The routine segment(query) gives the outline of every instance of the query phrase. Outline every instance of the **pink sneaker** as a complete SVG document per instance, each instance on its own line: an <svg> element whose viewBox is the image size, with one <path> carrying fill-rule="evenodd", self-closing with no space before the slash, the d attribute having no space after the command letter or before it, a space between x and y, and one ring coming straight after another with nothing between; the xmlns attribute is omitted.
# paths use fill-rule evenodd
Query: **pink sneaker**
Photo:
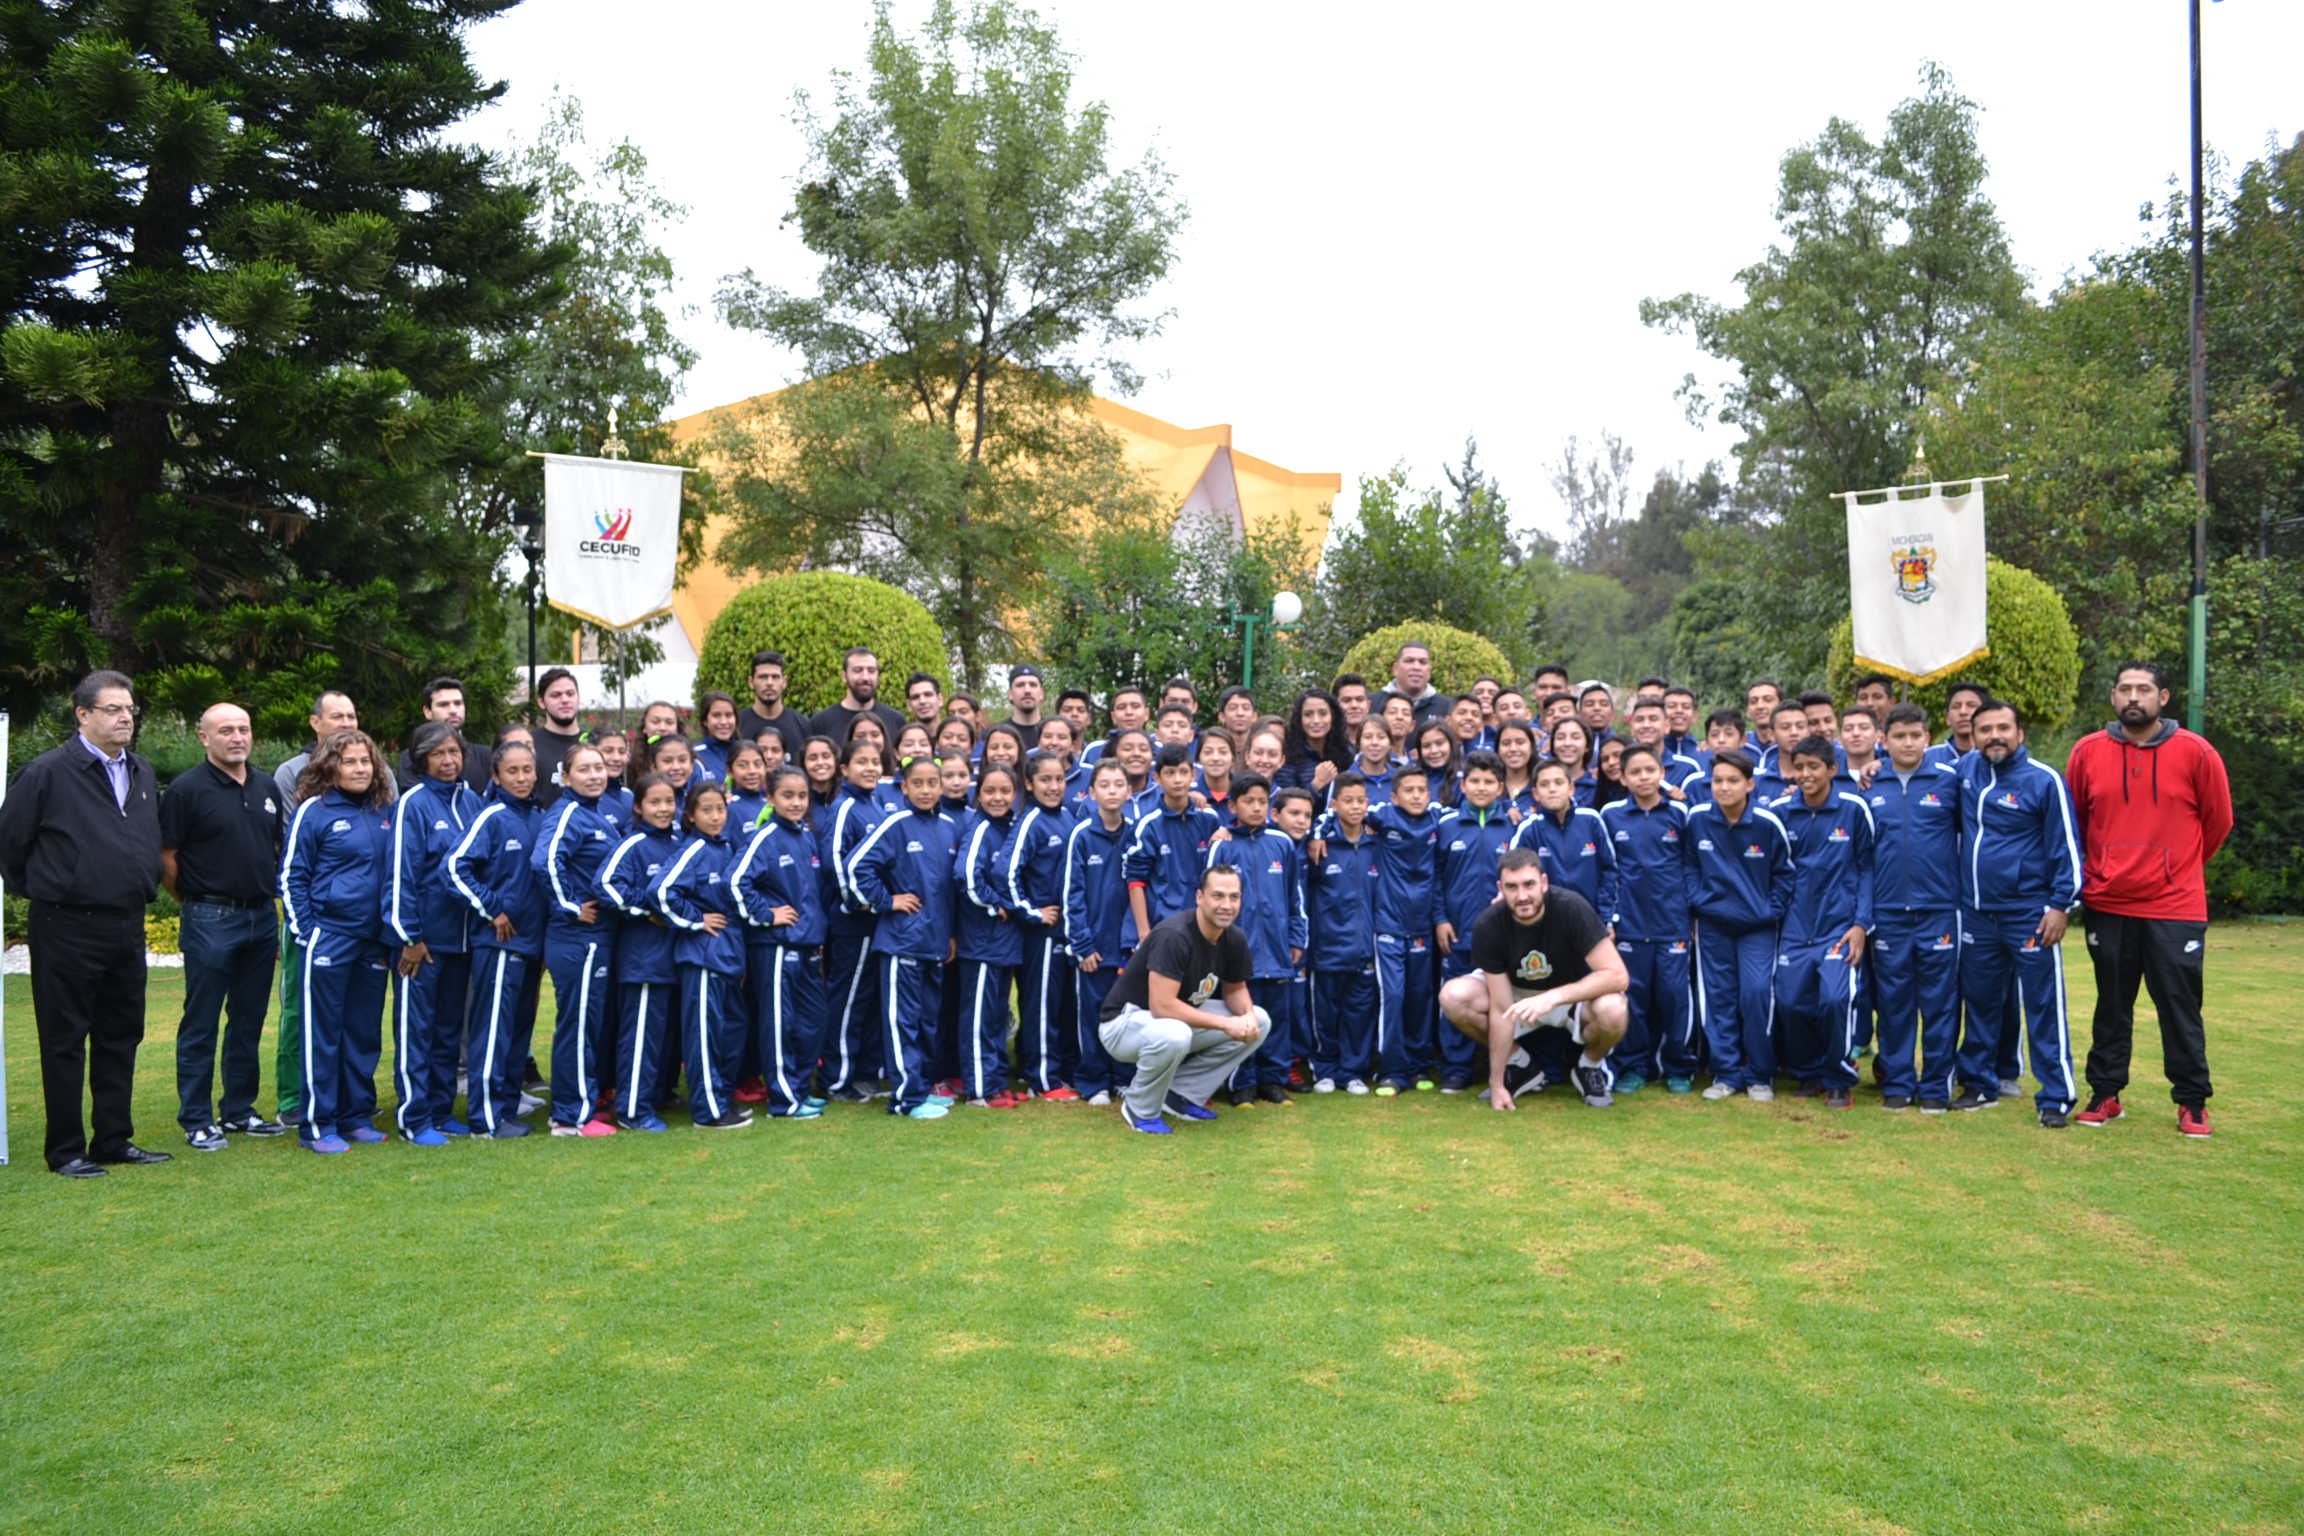
<svg viewBox="0 0 2304 1536"><path fill-rule="evenodd" d="M591 1138L605 1137L617 1134L617 1127L605 1117L596 1117L582 1124L578 1131L579 1136Z"/></svg>

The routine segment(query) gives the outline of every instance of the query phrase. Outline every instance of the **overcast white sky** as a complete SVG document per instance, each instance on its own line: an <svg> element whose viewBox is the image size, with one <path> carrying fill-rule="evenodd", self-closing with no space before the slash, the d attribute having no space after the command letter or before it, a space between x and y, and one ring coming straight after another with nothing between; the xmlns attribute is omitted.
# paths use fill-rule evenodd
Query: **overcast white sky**
<svg viewBox="0 0 2304 1536"><path fill-rule="evenodd" d="M1614 430L1635 445L1642 482L1657 466L1728 456L1731 432L1688 425L1673 394L1684 374L1718 375L1689 343L1641 327L1638 300L1692 290L1733 298L1732 275L1766 248L1779 156L1839 114L1876 134L1931 57L1980 105L1992 194L2037 292L2138 236L2137 211L2187 166L2185 0L1943 0L1930 6L1837 0L1591 4L1282 5L1249 0L1173 0L1156 7L1050 0L1041 6L1078 58L1076 96L1111 106L1117 160L1157 147L1192 212L1159 304L1175 314L1136 358L1148 382L1129 403L1186 426L1232 422L1240 448L1299 471L1341 471L1347 485L1402 458L1429 484L1472 432L1522 518L1557 530L1564 521L1546 477L1566 435ZM762 5L724 0L531 0L472 34L478 68L512 89L469 133L491 145L531 133L554 85L582 100L595 144L631 138L691 218L665 235L693 312L684 330L702 354L680 409L714 406L791 381L796 359L716 320L709 301L720 276L747 266L790 288L811 285L815 261L781 223L803 152L790 107L796 88L825 100L832 71L861 68L872 12L867 0ZM2206 124L2211 151L2240 162L2304 129L2304 3L2229 0L2204 7ZM902 0L898 16L916 22L926 0Z"/></svg>

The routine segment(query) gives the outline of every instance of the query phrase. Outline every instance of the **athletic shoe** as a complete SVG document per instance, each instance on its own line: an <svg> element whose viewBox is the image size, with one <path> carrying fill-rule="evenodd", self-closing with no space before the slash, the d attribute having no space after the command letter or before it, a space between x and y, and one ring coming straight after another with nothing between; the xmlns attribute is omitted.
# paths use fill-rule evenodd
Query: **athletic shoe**
<svg viewBox="0 0 2304 1536"><path fill-rule="evenodd" d="M1233 1086L1227 1090L1228 1102L1235 1108L1251 1107L1256 1101L1256 1090L1252 1087Z"/></svg>
<svg viewBox="0 0 2304 1536"><path fill-rule="evenodd" d="M220 1129L228 1133L245 1135L258 1138L270 1138L285 1134L289 1127L280 1123L266 1120L258 1114L252 1112L238 1119L219 1122Z"/></svg>
<svg viewBox="0 0 2304 1536"><path fill-rule="evenodd" d="M789 1111L772 1117L799 1120L811 1120L823 1117L823 1106L804 1101Z"/></svg>
<svg viewBox="0 0 2304 1536"><path fill-rule="evenodd" d="M449 1138L462 1138L472 1136L472 1131L465 1121L449 1118L438 1123L436 1128Z"/></svg>
<svg viewBox="0 0 2304 1536"><path fill-rule="evenodd" d="M2064 1110L2050 1107L2042 1107L2038 1113L2038 1120L2042 1128L2054 1130L2068 1128L2071 1122L2069 1116Z"/></svg>
<svg viewBox="0 0 2304 1536"><path fill-rule="evenodd" d="M1313 1083L1309 1069L1300 1061L1291 1064L1287 1080L1286 1087L1293 1091L1313 1091Z"/></svg>
<svg viewBox="0 0 2304 1536"><path fill-rule="evenodd" d="M1684 1076L1675 1076L1666 1078L1665 1085L1668 1093L1676 1095L1685 1095L1695 1091L1693 1078Z"/></svg>
<svg viewBox="0 0 2304 1536"><path fill-rule="evenodd" d="M1702 1091L1701 1097L1706 1100L1718 1101L1733 1096L1737 1091L1735 1087L1723 1081L1715 1080Z"/></svg>
<svg viewBox="0 0 2304 1536"><path fill-rule="evenodd" d="M2199 1139L2211 1137L2213 1132L2204 1106L2178 1105L2177 1127L2181 1135Z"/></svg>
<svg viewBox="0 0 2304 1536"><path fill-rule="evenodd" d="M1350 1078L1344 1085L1344 1091L1349 1095L1359 1095L1364 1096L1370 1093L1370 1086L1361 1078Z"/></svg>
<svg viewBox="0 0 2304 1536"><path fill-rule="evenodd" d="M1881 1108L1891 1111L1907 1111L1913 1103L1911 1096L1898 1094L1884 1095ZM1942 1106L1938 1105L1935 1112L1942 1112Z"/></svg>
<svg viewBox="0 0 2304 1536"><path fill-rule="evenodd" d="M949 1110L958 1102L957 1097L939 1092L935 1092L924 1096L924 1102L938 1104Z"/></svg>
<svg viewBox="0 0 2304 1536"><path fill-rule="evenodd" d="M549 1123L549 1134L554 1137L577 1137L583 1134L581 1129L575 1125L554 1121Z"/></svg>
<svg viewBox="0 0 2304 1536"><path fill-rule="evenodd" d="M208 1152L224 1149L228 1144L224 1130L219 1125L211 1124L187 1132L186 1139L188 1147L193 1150Z"/></svg>
<svg viewBox="0 0 2304 1536"><path fill-rule="evenodd" d="M1338 1086L1334 1078L1323 1077L1313 1081L1312 1090L1315 1094L1331 1094L1337 1091Z"/></svg>
<svg viewBox="0 0 2304 1536"><path fill-rule="evenodd" d="M343 1138L354 1144L376 1144L386 1142L389 1138L387 1134L368 1124L356 1124Z"/></svg>
<svg viewBox="0 0 2304 1536"><path fill-rule="evenodd" d="M871 1100L873 1094L861 1087L850 1085L831 1090L828 1097L833 1100L852 1103L865 1103Z"/></svg>
<svg viewBox="0 0 2304 1536"><path fill-rule="evenodd" d="M762 1104L766 1102L768 1095L764 1080L758 1077L744 1079L731 1093L731 1099L740 1104Z"/></svg>
<svg viewBox="0 0 2304 1536"><path fill-rule="evenodd" d="M625 1117L620 1120L621 1126L625 1129L649 1133L663 1133L669 1130L667 1123L658 1115L651 1112L634 1117Z"/></svg>
<svg viewBox="0 0 2304 1536"><path fill-rule="evenodd" d="M1257 1091L1257 1098L1262 1102L1275 1105L1289 1105L1292 1101L1287 1091L1281 1084L1267 1083L1260 1086Z"/></svg>
<svg viewBox="0 0 2304 1536"><path fill-rule="evenodd" d="M953 1078L934 1083L933 1096L941 1097L950 1102L955 1102L965 1095L965 1086L961 1079Z"/></svg>
<svg viewBox="0 0 2304 1536"><path fill-rule="evenodd" d="M305 1118L298 1109L284 1108L278 1111L278 1121L286 1131L298 1129L303 1125Z"/></svg>
<svg viewBox="0 0 2304 1536"><path fill-rule="evenodd" d="M829 1102L826 1098L811 1095L804 1097L801 1101L802 1107L816 1111L820 1113L827 1107Z"/></svg>
<svg viewBox="0 0 2304 1536"><path fill-rule="evenodd" d="M989 1107L989 1100L979 1097L971 1097L962 1101L967 1107L984 1108Z"/></svg>
<svg viewBox="0 0 2304 1536"><path fill-rule="evenodd" d="M903 1112L905 1117L922 1120L936 1120L946 1117L950 1112L950 1102L931 1097L908 1111Z"/></svg>
<svg viewBox="0 0 2304 1536"><path fill-rule="evenodd" d="M1826 1108L1834 1110L1844 1110L1852 1107L1852 1091L1844 1086L1835 1086L1827 1093Z"/></svg>
<svg viewBox="0 0 2304 1536"><path fill-rule="evenodd" d="M540 1095L548 1090L549 1084L540 1071L536 1060L531 1055L523 1064L521 1086L525 1094Z"/></svg>
<svg viewBox="0 0 2304 1536"><path fill-rule="evenodd" d="M1164 1135L1173 1134L1172 1127L1159 1115L1138 1119L1123 1101L1120 1105L1124 1120L1132 1131L1147 1134Z"/></svg>
<svg viewBox="0 0 2304 1536"><path fill-rule="evenodd" d="M1418 1091L1434 1091L1437 1086L1436 1081L1429 1077L1419 1077L1414 1085Z"/></svg>
<svg viewBox="0 0 2304 1536"><path fill-rule="evenodd" d="M1636 1093L1646 1086L1648 1080L1639 1073L1627 1073L1619 1076L1616 1080L1613 1091L1619 1095Z"/></svg>
<svg viewBox="0 0 2304 1536"><path fill-rule="evenodd" d="M339 1154L349 1150L349 1143L337 1136L329 1135L302 1142L307 1151L323 1154Z"/></svg>
<svg viewBox="0 0 2304 1536"><path fill-rule="evenodd" d="M1091 1107L1109 1107L1114 1101L1110 1091L1099 1091L1085 1100Z"/></svg>
<svg viewBox="0 0 2304 1536"><path fill-rule="evenodd" d="M1752 1101L1765 1103L1773 1102L1775 1095L1772 1083L1761 1082L1750 1085L1745 1092Z"/></svg>
<svg viewBox="0 0 2304 1536"><path fill-rule="evenodd" d="M2018 1096L2022 1093L2022 1084L2019 1078L1998 1079L1998 1088L2000 1096L2012 1098Z"/></svg>
<svg viewBox="0 0 2304 1536"><path fill-rule="evenodd" d="M1548 1075L1534 1064L1533 1060L1525 1048L1516 1047L1505 1062L1504 1087L1516 1097L1526 1093L1541 1092L1549 1083Z"/></svg>
<svg viewBox="0 0 2304 1536"><path fill-rule="evenodd" d="M579 1135L588 1138L601 1138L616 1135L617 1128L614 1122L604 1114L598 1114L580 1126Z"/></svg>
<svg viewBox="0 0 2304 1536"><path fill-rule="evenodd" d="M1827 1096L1828 1090L1824 1082L1813 1080L1803 1080L1797 1085L1796 1097L1804 1099L1823 1098Z"/></svg>
<svg viewBox="0 0 2304 1536"><path fill-rule="evenodd" d="M1082 1102L1080 1095L1068 1085L1060 1085L1039 1095L1041 1099L1049 1102L1072 1103Z"/></svg>
<svg viewBox="0 0 2304 1536"><path fill-rule="evenodd" d="M2083 1126L2098 1128L2124 1117L2125 1112L2117 1095L2101 1095L2093 1098L2086 1108L2074 1117L2077 1123Z"/></svg>
<svg viewBox="0 0 2304 1536"><path fill-rule="evenodd" d="M1395 1097L1402 1091L1402 1085L1391 1081L1382 1081L1374 1089L1375 1096L1388 1098Z"/></svg>
<svg viewBox="0 0 2304 1536"><path fill-rule="evenodd" d="M1967 1112L1992 1107L1998 1103L1997 1097L1988 1096L1973 1088L1966 1090L1948 1106L1953 1110Z"/></svg>
<svg viewBox="0 0 2304 1536"><path fill-rule="evenodd" d="M1196 1105L1174 1091L1169 1091L1164 1102L1164 1108L1167 1112L1176 1114L1188 1120L1206 1122L1218 1118L1217 1112L1202 1105Z"/></svg>
<svg viewBox="0 0 2304 1536"><path fill-rule="evenodd" d="M1444 1094L1454 1095L1463 1093L1469 1085L1468 1080L1460 1077L1450 1076L1442 1079L1439 1085L1439 1091Z"/></svg>
<svg viewBox="0 0 2304 1536"><path fill-rule="evenodd" d="M739 1113L732 1109L717 1117L694 1121L696 1128L706 1130L728 1130L746 1127L751 1123L750 1117ZM559 1133L557 1126L554 1134Z"/></svg>
<svg viewBox="0 0 2304 1536"><path fill-rule="evenodd" d="M986 1101L989 1108L997 1109L1013 1109L1021 1106L1025 1101L1010 1090L1004 1089Z"/></svg>
<svg viewBox="0 0 2304 1536"><path fill-rule="evenodd" d="M494 1139L514 1139L527 1136L532 1133L532 1127L523 1120L508 1118L499 1123L490 1135Z"/></svg>
<svg viewBox="0 0 2304 1536"><path fill-rule="evenodd" d="M542 1096L524 1090L519 1097L516 1107L516 1114L523 1116L535 1113L544 1106L546 1101Z"/></svg>
<svg viewBox="0 0 2304 1536"><path fill-rule="evenodd" d="M1918 1107L1921 1114L1929 1116L1938 1116L1947 1113L1951 1106L1944 1100L1920 1100Z"/></svg>
<svg viewBox="0 0 2304 1536"><path fill-rule="evenodd" d="M433 1127L426 1127L405 1137L411 1146L436 1147L449 1145L449 1139L443 1131Z"/></svg>
<svg viewBox="0 0 2304 1536"><path fill-rule="evenodd" d="M1605 1065L1587 1065L1579 1063L1571 1067L1571 1075L1586 1105L1596 1108L1611 1107L1614 1101L1610 1091L1609 1076Z"/></svg>

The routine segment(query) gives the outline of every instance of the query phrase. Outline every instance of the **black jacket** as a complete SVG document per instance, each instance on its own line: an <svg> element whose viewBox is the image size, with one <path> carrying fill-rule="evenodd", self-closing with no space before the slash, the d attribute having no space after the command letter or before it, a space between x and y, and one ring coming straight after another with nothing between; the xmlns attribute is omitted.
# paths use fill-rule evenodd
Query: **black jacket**
<svg viewBox="0 0 2304 1536"><path fill-rule="evenodd" d="M0 871L11 889L37 902L128 910L139 909L152 902L162 870L156 777L150 763L132 751L126 754L131 783L125 813L117 806L105 767L77 737L31 761L13 783L0 807Z"/></svg>
<svg viewBox="0 0 2304 1536"><path fill-rule="evenodd" d="M492 783L492 750L488 745L459 736L463 751L462 782L478 794L485 794ZM414 787L420 777L409 752L404 749L395 765L395 776L399 793L404 794Z"/></svg>

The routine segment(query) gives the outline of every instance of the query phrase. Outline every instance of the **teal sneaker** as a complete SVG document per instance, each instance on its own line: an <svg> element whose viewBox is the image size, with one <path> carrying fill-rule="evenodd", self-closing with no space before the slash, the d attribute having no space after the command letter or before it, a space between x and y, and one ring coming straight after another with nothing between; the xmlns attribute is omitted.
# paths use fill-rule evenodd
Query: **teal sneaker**
<svg viewBox="0 0 2304 1536"><path fill-rule="evenodd" d="M1688 1094L1694 1092L1694 1084L1692 1078L1675 1076L1666 1078L1666 1087L1668 1092L1672 1094Z"/></svg>
<svg viewBox="0 0 2304 1536"><path fill-rule="evenodd" d="M1637 1073L1627 1073L1616 1078L1613 1091L1620 1096L1637 1092L1646 1086L1647 1080Z"/></svg>
<svg viewBox="0 0 2304 1536"><path fill-rule="evenodd" d="M923 1120L934 1120L944 1118L951 1112L951 1101L932 1096L912 1109L904 1112L906 1117Z"/></svg>

